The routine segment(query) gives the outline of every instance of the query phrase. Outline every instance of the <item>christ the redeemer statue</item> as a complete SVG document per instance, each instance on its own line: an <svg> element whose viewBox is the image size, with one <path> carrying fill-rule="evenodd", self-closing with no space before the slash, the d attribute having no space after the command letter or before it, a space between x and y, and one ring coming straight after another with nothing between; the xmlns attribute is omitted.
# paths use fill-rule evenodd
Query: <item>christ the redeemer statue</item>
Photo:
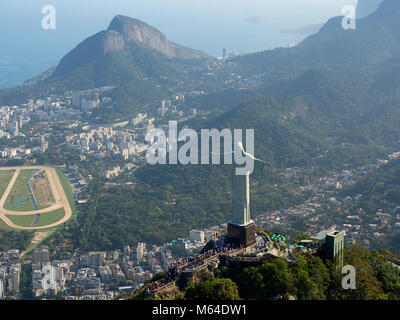
<svg viewBox="0 0 400 320"><path fill-rule="evenodd" d="M240 226L246 225L252 222L250 218L250 193L249 176L249 172L245 175L236 175L234 165L232 172L232 219L230 223Z"/></svg>
<svg viewBox="0 0 400 320"><path fill-rule="evenodd" d="M243 175L237 175L237 168L243 168L236 163L232 167L232 217L228 224L228 240L233 243L247 247L255 243L256 242L255 235L255 225L250 216L250 172L248 171ZM243 156L250 157L254 160L259 161L264 163L265 162L244 151L243 145L239 141L238 146Z"/></svg>

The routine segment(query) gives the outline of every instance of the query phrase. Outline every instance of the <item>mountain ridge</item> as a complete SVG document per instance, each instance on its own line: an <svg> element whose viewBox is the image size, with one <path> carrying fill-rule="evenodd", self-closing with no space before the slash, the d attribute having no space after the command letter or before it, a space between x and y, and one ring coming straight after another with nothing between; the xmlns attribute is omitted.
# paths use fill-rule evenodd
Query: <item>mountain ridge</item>
<svg viewBox="0 0 400 320"><path fill-rule="evenodd" d="M187 60L194 59L209 58L210 56L202 52L182 46L169 41L165 35L155 28L139 20L118 14L111 22L107 30L100 31L94 35L87 38L80 43L72 50L63 57L54 72L52 76L61 76L84 66L94 60L104 58L109 52L122 52L131 42L140 43L150 48L155 50L169 58Z"/></svg>

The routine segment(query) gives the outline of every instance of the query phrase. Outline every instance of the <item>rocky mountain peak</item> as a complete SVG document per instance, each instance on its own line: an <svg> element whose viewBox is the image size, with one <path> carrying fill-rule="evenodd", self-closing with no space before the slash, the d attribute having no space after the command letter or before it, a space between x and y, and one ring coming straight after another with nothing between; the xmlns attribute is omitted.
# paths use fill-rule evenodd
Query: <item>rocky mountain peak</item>
<svg viewBox="0 0 400 320"><path fill-rule="evenodd" d="M137 42L157 51L170 58L189 59L210 58L205 53L182 46L169 41L166 36L155 28L141 21L122 15L117 15L111 22L108 29L100 32L84 40L75 48L62 58L53 75L59 76L81 67L94 60L103 58L110 52L118 52L123 51L131 42Z"/></svg>
<svg viewBox="0 0 400 320"><path fill-rule="evenodd" d="M117 32L123 36L125 43L130 43L128 42L135 41L140 42L170 57L177 57L171 45L167 39L166 36L156 29L139 20L128 17L127 16L117 15L112 21L109 26L108 30Z"/></svg>

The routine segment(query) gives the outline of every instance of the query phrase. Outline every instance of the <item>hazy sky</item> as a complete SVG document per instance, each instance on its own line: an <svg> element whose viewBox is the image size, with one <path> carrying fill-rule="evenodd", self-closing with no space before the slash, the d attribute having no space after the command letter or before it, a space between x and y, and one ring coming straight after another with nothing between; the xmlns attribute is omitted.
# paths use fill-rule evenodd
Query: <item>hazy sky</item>
<svg viewBox="0 0 400 320"><path fill-rule="evenodd" d="M172 41L204 51L215 56L221 55L222 48L232 51L236 50L255 51L264 50L270 45L281 46L291 41L300 41L302 36L279 33L283 29L295 29L306 25L324 22L330 17L340 15L343 5L356 5L357 0L217 0L0 0L0 84L6 68L10 77L20 79L37 73L57 63L61 57L88 36L107 28L113 17L118 14L128 15L143 21L159 29ZM54 5L57 13L56 30L42 30L41 25L42 15L41 10L44 5Z"/></svg>

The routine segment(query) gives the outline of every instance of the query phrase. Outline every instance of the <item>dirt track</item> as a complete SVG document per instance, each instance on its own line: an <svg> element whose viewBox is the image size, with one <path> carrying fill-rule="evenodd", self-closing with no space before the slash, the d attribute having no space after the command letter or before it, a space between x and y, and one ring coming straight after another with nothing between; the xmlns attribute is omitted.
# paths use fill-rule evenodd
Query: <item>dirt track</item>
<svg viewBox="0 0 400 320"><path fill-rule="evenodd" d="M16 229L25 230L34 230L45 229L57 226L69 220L72 215L72 210L67 197L59 179L56 170L53 168L42 166L29 166L25 167L0 167L0 170L16 170L3 195L0 200L0 218L9 226ZM22 169L35 169L44 170L47 175L51 189L53 193L56 204L45 209L35 211L23 212L19 212L7 210L4 207L5 202L21 170ZM35 215L54 211L61 208L64 208L65 214L62 219L54 223L45 226L37 227L24 227L16 225L6 216L9 215Z"/></svg>

